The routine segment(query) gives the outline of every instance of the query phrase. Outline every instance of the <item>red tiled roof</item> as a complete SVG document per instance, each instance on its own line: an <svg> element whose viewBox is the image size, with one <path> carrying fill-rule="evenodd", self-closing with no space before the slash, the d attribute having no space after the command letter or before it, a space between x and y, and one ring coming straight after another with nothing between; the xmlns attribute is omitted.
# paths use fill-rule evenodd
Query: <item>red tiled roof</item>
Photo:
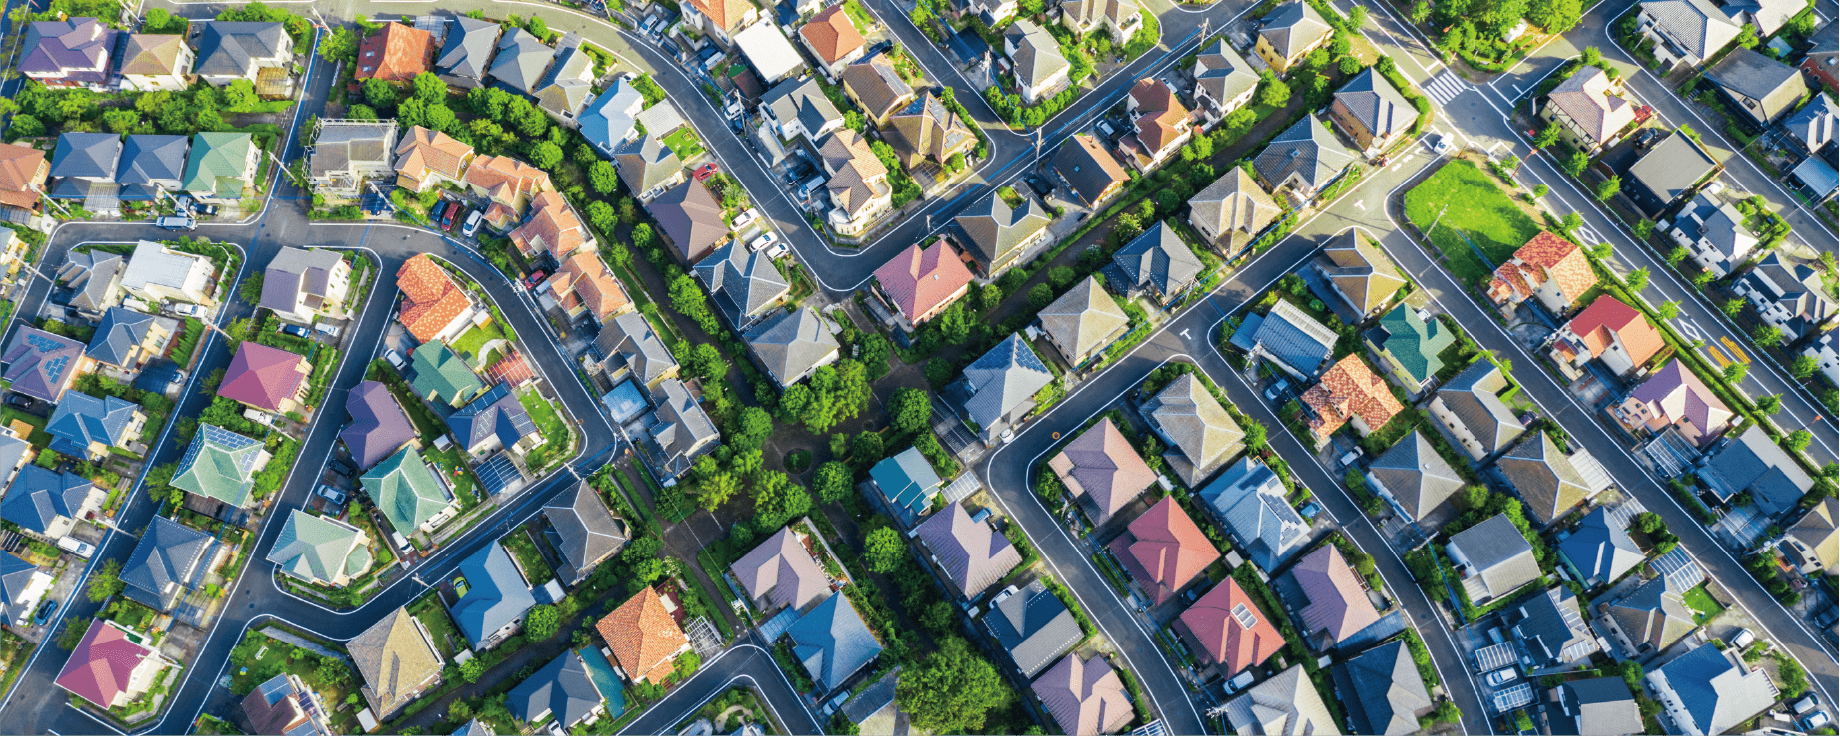
<svg viewBox="0 0 1840 736"><path fill-rule="evenodd" d="M507 346L508 354L490 366L486 371L489 384L503 382L513 386L519 386L534 380L534 374L523 355L513 346Z"/></svg>
<svg viewBox="0 0 1840 736"><path fill-rule="evenodd" d="M864 45L863 37L841 5L834 5L814 15L798 32L825 64L833 64Z"/></svg>
<svg viewBox="0 0 1840 736"><path fill-rule="evenodd" d="M1498 267L1487 291L1489 297L1496 302L1511 301L1517 303L1530 296L1549 280L1556 280L1557 287L1568 304L1575 301L1598 281L1587 258L1577 245L1549 231L1542 231L1518 249L1510 260Z"/></svg>
<svg viewBox="0 0 1840 736"><path fill-rule="evenodd" d="M1127 535L1122 535L1111 545L1114 553L1154 604L1159 604L1171 597L1220 556L1218 551L1172 497L1166 497L1129 524Z"/></svg>
<svg viewBox="0 0 1840 736"><path fill-rule="evenodd" d="M548 190L538 194L530 201L531 214L526 222L508 234L522 255L532 257L546 251L559 261L588 242L586 228L558 191Z"/></svg>
<svg viewBox="0 0 1840 736"><path fill-rule="evenodd" d="M1295 565L1292 574L1297 584L1309 601L1299 614L1305 625L1304 636L1312 636L1319 631L1326 631L1333 642L1340 642L1380 619L1378 613L1368 598L1360 580L1334 545L1329 544L1308 555Z"/></svg>
<svg viewBox="0 0 1840 736"><path fill-rule="evenodd" d="M1139 79L1129 92L1137 106L1137 112L1143 115L1136 122L1139 138L1151 154L1160 152L1182 134L1177 125L1191 114L1177 99L1174 92L1161 80L1150 78Z"/></svg>
<svg viewBox="0 0 1840 736"><path fill-rule="evenodd" d="M363 41L358 51L354 76L358 79L376 78L394 82L404 82L431 68L435 51L432 35L428 32L399 23L385 23L383 28Z"/></svg>
<svg viewBox="0 0 1840 736"><path fill-rule="evenodd" d="M662 684L673 672L673 656L688 643L687 637L668 611L656 589L648 586L598 622L595 628L608 643L622 669L634 680Z"/></svg>
<svg viewBox="0 0 1840 736"><path fill-rule="evenodd" d="M429 341L458 316L470 307L470 300L448 274L425 253L407 260L397 273L398 285L404 296L399 320L420 343Z"/></svg>
<svg viewBox="0 0 1840 736"><path fill-rule="evenodd" d="M585 305L594 315L596 322L603 322L630 303L626 293L594 252L582 251L570 258L558 269L557 276L566 280L565 288L573 295L576 301Z"/></svg>
<svg viewBox="0 0 1840 736"><path fill-rule="evenodd" d="M45 169L46 155L44 151L14 144L0 144L0 204L30 209L37 206L41 194L33 188L44 183L38 172Z"/></svg>
<svg viewBox="0 0 1840 736"><path fill-rule="evenodd" d="M133 672L145 659L154 654L151 648L130 641L124 631L102 620L94 620L55 680L59 686L99 706L111 707L118 696L127 688Z"/></svg>
<svg viewBox="0 0 1840 736"><path fill-rule="evenodd" d="M248 405L270 411L279 411L283 402L297 397L307 375L305 358L295 353L249 341L243 341L226 371L217 393Z"/></svg>
<svg viewBox="0 0 1840 736"><path fill-rule="evenodd" d="M973 277L958 253L941 238L923 250L917 243L876 270L874 274L882 288L904 315L914 322L923 321L963 292Z"/></svg>
<svg viewBox="0 0 1840 736"><path fill-rule="evenodd" d="M1230 576L1218 584L1181 614L1180 622L1202 646L1202 654L1220 665L1224 675L1230 677L1249 667L1262 663L1284 646L1285 642L1278 630L1265 616L1256 603Z"/></svg>
<svg viewBox="0 0 1840 736"><path fill-rule="evenodd" d="M1614 339L1619 339L1634 365L1642 366L1664 347L1664 340L1658 331L1640 311L1605 293L1600 296L1589 306L1578 314L1566 327L1581 339L1590 351L1592 357L1599 357Z"/></svg>
<svg viewBox="0 0 1840 736"><path fill-rule="evenodd" d="M1351 417L1359 416L1371 431L1378 431L1403 409L1384 381L1371 370L1357 353L1343 358L1326 371L1317 385L1306 391L1300 399L1317 414L1309 422L1312 431L1320 438L1327 438L1341 428Z"/></svg>

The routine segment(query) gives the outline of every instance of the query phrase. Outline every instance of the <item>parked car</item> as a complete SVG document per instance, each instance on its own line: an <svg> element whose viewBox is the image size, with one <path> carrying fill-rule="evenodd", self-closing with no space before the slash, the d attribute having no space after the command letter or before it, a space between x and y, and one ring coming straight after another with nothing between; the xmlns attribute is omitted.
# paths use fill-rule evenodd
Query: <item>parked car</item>
<svg viewBox="0 0 1840 736"><path fill-rule="evenodd" d="M196 230L196 219L187 213L186 215L162 216L155 221L157 227L168 230Z"/></svg>
<svg viewBox="0 0 1840 736"><path fill-rule="evenodd" d="M715 174L719 171L717 164L710 162L696 168L693 172L694 178L698 181L704 181Z"/></svg>
<svg viewBox="0 0 1840 736"><path fill-rule="evenodd" d="M341 328L331 324L322 322L315 325L316 330L334 338L338 337L341 332Z"/></svg>
<svg viewBox="0 0 1840 736"><path fill-rule="evenodd" d="M549 275L547 271L540 269L527 275L524 280L524 284L528 290L535 290Z"/></svg>
<svg viewBox="0 0 1840 736"><path fill-rule="evenodd" d="M1828 713L1824 711L1817 711L1803 720L1803 730L1810 732L1814 731L1828 724L1831 720Z"/></svg>
<svg viewBox="0 0 1840 736"><path fill-rule="evenodd" d="M28 409L33 406L34 399L17 393L11 393L7 396L6 403L11 406L22 409Z"/></svg>
<svg viewBox="0 0 1840 736"><path fill-rule="evenodd" d="M1793 706L1793 710L1799 715L1806 714L1817 706L1818 702L1814 696L1810 695L1799 701Z"/></svg>
<svg viewBox="0 0 1840 736"><path fill-rule="evenodd" d="M1442 156L1448 154L1452 149L1452 143L1450 134L1440 134L1433 146L1433 150L1437 155Z"/></svg>
<svg viewBox="0 0 1840 736"><path fill-rule="evenodd" d="M740 230L758 218L759 214L757 210L753 208L749 208L744 210L735 217L731 229Z"/></svg>
<svg viewBox="0 0 1840 736"><path fill-rule="evenodd" d="M463 237L471 238L476 234L483 219L483 211L474 208L468 215L466 219L461 233Z"/></svg>
<svg viewBox="0 0 1840 736"><path fill-rule="evenodd" d="M1048 181L1041 177L1033 174L1024 177L1024 180L1030 188L1034 190L1040 196L1045 197L1053 192L1053 187Z"/></svg>
<svg viewBox="0 0 1840 736"><path fill-rule="evenodd" d="M442 229L451 231L456 219L458 213L461 208L460 203L450 201L445 208L441 218L441 225Z"/></svg>
<svg viewBox="0 0 1840 736"><path fill-rule="evenodd" d="M1267 389L1264 394L1266 401L1274 401L1290 387L1290 380L1287 378L1281 378Z"/></svg>
<svg viewBox="0 0 1840 736"><path fill-rule="evenodd" d="M767 249L766 254L771 259L777 259L785 256L789 254L789 248L785 242L778 242Z"/></svg>
<svg viewBox="0 0 1840 736"><path fill-rule="evenodd" d="M757 252L770 245L776 243L778 239L776 234L772 232L766 232L749 242L748 246L751 251Z"/></svg>
<svg viewBox="0 0 1840 736"><path fill-rule="evenodd" d="M1232 694L1251 685L1254 679L1254 673L1249 669L1230 680L1223 686L1225 694Z"/></svg>
<svg viewBox="0 0 1840 736"><path fill-rule="evenodd" d="M1755 640L1755 635L1746 628L1740 628L1733 636L1729 642L1729 647L1737 649L1743 649L1751 645Z"/></svg>
<svg viewBox="0 0 1840 736"><path fill-rule="evenodd" d="M334 504L340 504L344 503L346 497L345 493L329 485L322 484L318 490L318 494L325 498Z"/></svg>
<svg viewBox="0 0 1840 736"><path fill-rule="evenodd" d="M1486 679L1489 685L1493 687L1498 687L1504 684L1518 679L1519 675L1517 670L1513 667L1507 667L1489 674Z"/></svg>
<svg viewBox="0 0 1840 736"><path fill-rule="evenodd" d="M280 327L279 331L282 333L305 339L311 338L311 334L306 328L299 325L289 324Z"/></svg>
<svg viewBox="0 0 1840 736"><path fill-rule="evenodd" d="M179 315L198 318L203 318L208 315L208 311L204 306L196 304L178 304L173 307L173 311Z"/></svg>
<svg viewBox="0 0 1840 736"><path fill-rule="evenodd" d="M59 602L55 600L45 600L38 608L33 618L33 625L41 626L49 621L59 606Z"/></svg>
<svg viewBox="0 0 1840 736"><path fill-rule="evenodd" d="M398 370L406 369L406 362L401 354L395 350L390 350L385 353L385 360Z"/></svg>
<svg viewBox="0 0 1840 736"><path fill-rule="evenodd" d="M1343 455L1339 460L1339 466L1346 467L1351 465L1361 457L1361 450L1356 448Z"/></svg>
<svg viewBox="0 0 1840 736"><path fill-rule="evenodd" d="M219 210L218 205L212 204L197 204L194 209L195 212L208 216L213 216L217 214Z"/></svg>

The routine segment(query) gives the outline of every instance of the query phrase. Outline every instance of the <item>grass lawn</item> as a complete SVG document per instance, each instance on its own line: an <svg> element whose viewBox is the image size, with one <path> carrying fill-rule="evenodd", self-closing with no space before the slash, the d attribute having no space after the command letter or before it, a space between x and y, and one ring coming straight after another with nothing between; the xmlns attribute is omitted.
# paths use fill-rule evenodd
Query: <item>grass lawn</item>
<svg viewBox="0 0 1840 736"><path fill-rule="evenodd" d="M1695 624L1703 624L1725 610L1708 592L1704 582L1687 591L1683 596L1683 602L1695 612Z"/></svg>
<svg viewBox="0 0 1840 736"><path fill-rule="evenodd" d="M537 426L544 439L544 443L531 451L528 457L528 463L533 470L540 473L553 461L567 451L568 441L568 430L551 402L532 389L518 392L518 398Z"/></svg>
<svg viewBox="0 0 1840 736"><path fill-rule="evenodd" d="M704 149L698 136L686 125L678 129L663 138L661 142L673 150L681 160L688 161L701 154Z"/></svg>
<svg viewBox="0 0 1840 736"><path fill-rule="evenodd" d="M419 620L430 635L445 661L450 661L466 645L466 641L443 606L438 593L433 593L411 604L408 611Z"/></svg>
<svg viewBox="0 0 1840 736"><path fill-rule="evenodd" d="M1451 162L1405 195L1406 218L1422 230L1437 225L1427 236L1444 254L1448 266L1460 283L1472 289L1479 288L1492 273L1492 267L1481 259L1486 256L1490 264L1498 265L1511 257L1516 249L1540 232L1541 226L1505 193L1489 175L1467 161Z"/></svg>
<svg viewBox="0 0 1840 736"><path fill-rule="evenodd" d="M554 577L550 568L543 559L535 544L521 526L511 533L501 538L500 542L515 558L533 587L539 587Z"/></svg>
<svg viewBox="0 0 1840 736"><path fill-rule="evenodd" d="M33 446L39 448L47 447L51 439L44 430L47 419L22 412L9 407L0 410L0 426L11 426L14 421L22 421L30 425L32 429L26 439Z"/></svg>
<svg viewBox="0 0 1840 736"><path fill-rule="evenodd" d="M457 339L450 347L464 357L470 360L479 356L480 347L493 340L506 338L495 319L483 327L477 326L471 328Z"/></svg>

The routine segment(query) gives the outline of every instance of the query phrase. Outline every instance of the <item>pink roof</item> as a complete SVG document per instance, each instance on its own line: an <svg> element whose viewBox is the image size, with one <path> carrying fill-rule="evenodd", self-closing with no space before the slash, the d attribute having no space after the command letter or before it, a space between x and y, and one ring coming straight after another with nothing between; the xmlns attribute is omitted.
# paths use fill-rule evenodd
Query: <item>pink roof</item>
<svg viewBox="0 0 1840 736"><path fill-rule="evenodd" d="M152 649L129 640L125 631L102 620L94 620L55 680L59 686L99 706L111 707L118 696L127 688L134 670L148 657L154 654Z"/></svg>
<svg viewBox="0 0 1840 736"><path fill-rule="evenodd" d="M1727 426L1734 413L1706 387L1704 383L1678 360L1672 360L1631 392L1629 398L1648 405L1654 414L1663 418L1669 423L1690 425L1698 430L1700 439L1709 440Z"/></svg>
<svg viewBox="0 0 1840 736"><path fill-rule="evenodd" d="M1203 655L1221 665L1223 674L1230 677L1249 667L1262 663L1286 644L1281 634L1234 579L1229 577L1217 585L1180 615L1180 622L1201 645Z"/></svg>
<svg viewBox="0 0 1840 736"><path fill-rule="evenodd" d="M1157 477L1110 419L1103 420L1071 442L1050 461L1050 466L1075 496L1089 495L1097 505L1099 517L1094 523L1102 523L1137 498Z"/></svg>
<svg viewBox="0 0 1840 736"><path fill-rule="evenodd" d="M1135 716L1134 708L1120 678L1107 661L1098 657L1085 661L1077 651L1069 654L1032 683L1032 688L1064 733L1074 736L1093 736L1118 730Z"/></svg>
<svg viewBox="0 0 1840 736"><path fill-rule="evenodd" d="M288 351L244 340L227 369L219 388L218 395L230 398L254 407L278 412L283 401L296 397L307 375L303 367L306 358Z"/></svg>
<svg viewBox="0 0 1840 736"><path fill-rule="evenodd" d="M1172 497L1166 497L1128 525L1128 533L1115 539L1111 549L1153 603L1161 603L1172 596L1221 555Z"/></svg>
<svg viewBox="0 0 1840 736"><path fill-rule="evenodd" d="M1379 615L1368 598L1360 580L1333 544L1323 546L1297 563L1292 573L1298 585L1309 601L1300 614L1305 626L1305 636L1312 636L1319 631L1326 631L1334 642L1340 642L1379 620Z"/></svg>
<svg viewBox="0 0 1840 736"><path fill-rule="evenodd" d="M883 290L908 319L915 322L923 321L959 294L972 280L972 274L955 250L941 239L923 250L917 243L873 272Z"/></svg>

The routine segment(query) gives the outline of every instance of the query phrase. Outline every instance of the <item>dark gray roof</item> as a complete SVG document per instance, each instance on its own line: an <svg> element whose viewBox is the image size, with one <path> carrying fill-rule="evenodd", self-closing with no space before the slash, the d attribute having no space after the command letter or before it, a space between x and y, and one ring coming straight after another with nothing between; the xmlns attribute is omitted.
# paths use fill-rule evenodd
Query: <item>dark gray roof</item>
<svg viewBox="0 0 1840 736"><path fill-rule="evenodd" d="M1464 485L1463 479L1436 450L1423 431L1417 431L1395 444L1369 465L1369 473L1384 486L1403 509L1415 520L1423 520L1441 506Z"/></svg>
<svg viewBox="0 0 1840 736"><path fill-rule="evenodd" d="M1642 9L1656 18L1658 31L1697 59L1704 61L1740 35L1739 24L1731 22L1711 0L1652 0L1641 4Z"/></svg>
<svg viewBox="0 0 1840 736"><path fill-rule="evenodd" d="M488 72L493 79L513 91L528 95L534 93L543 74L551 63L555 50L541 42L538 38L521 28L517 28L503 35L498 41L497 50Z"/></svg>
<svg viewBox="0 0 1840 736"><path fill-rule="evenodd" d="M1394 640L1371 648L1348 660L1343 666L1345 675L1352 686L1353 707L1346 707L1352 721L1354 733L1397 736L1418 731L1417 713L1431 707L1432 701L1404 640Z"/></svg>
<svg viewBox="0 0 1840 736"><path fill-rule="evenodd" d="M1546 701L1546 714L1553 734L1632 734L1644 731L1644 725L1635 700L1624 680L1620 676L1564 681L1558 688L1557 698Z"/></svg>
<svg viewBox="0 0 1840 736"><path fill-rule="evenodd" d="M1783 122L1784 127L1810 151L1816 151L1840 137L1840 110L1832 95L1823 92L1811 96L1810 101Z"/></svg>
<svg viewBox="0 0 1840 736"><path fill-rule="evenodd" d="M1038 579L991 607L983 620L1000 647L1007 651L1024 677L1032 678L1054 660L1085 638L1083 630L1063 601Z"/></svg>
<svg viewBox="0 0 1840 736"><path fill-rule="evenodd" d="M1259 78L1223 37L1201 51L1197 57L1195 75L1197 89L1205 90L1214 101L1224 103L1244 93L1259 82Z"/></svg>
<svg viewBox="0 0 1840 736"><path fill-rule="evenodd" d="M1476 449L1484 456L1492 454L1509 445L1526 431L1515 414L1500 398L1500 392L1507 388L1508 382L1498 366L1493 361L1479 360L1460 373L1437 391L1437 397L1463 425L1476 442Z"/></svg>
<svg viewBox="0 0 1840 736"><path fill-rule="evenodd" d="M1648 190L1665 205L1674 201L1717 168L1718 164L1701 146L1677 130L1652 148L1628 168L1627 177Z"/></svg>
<svg viewBox="0 0 1840 736"><path fill-rule="evenodd" d="M1512 488L1529 506L1532 521L1538 524L1550 523L1581 503L1597 491L1582 473L1571 457L1562 452L1550 436L1542 431L1524 438L1496 461L1496 468Z"/></svg>
<svg viewBox="0 0 1840 736"><path fill-rule="evenodd" d="M963 404L964 413L974 422L987 429L1029 400L1053 380L1053 375L1018 333L1014 333L964 369L962 380L969 393Z"/></svg>
<svg viewBox="0 0 1840 736"><path fill-rule="evenodd" d="M73 252L69 254L65 263L59 267L56 274L59 282L73 289L73 294L69 302L70 306L89 311L98 311L112 304L119 295L120 276L128 261L120 254L102 250L92 250L87 252Z"/></svg>
<svg viewBox="0 0 1840 736"><path fill-rule="evenodd" d="M1164 222L1158 222L1155 226L1140 235L1123 248L1114 253L1113 262L1125 283L1113 285L1120 292L1134 293L1146 287L1153 288L1157 294L1165 298L1192 285L1201 273L1202 264L1199 258L1191 251L1178 233Z"/></svg>
<svg viewBox="0 0 1840 736"><path fill-rule="evenodd" d="M182 181L189 154L190 140L188 136L162 135L129 135L124 143L115 175L116 183L122 185L123 198L151 199L157 196L156 183L167 189L177 189Z"/></svg>
<svg viewBox="0 0 1840 736"><path fill-rule="evenodd" d="M471 642L476 645L505 625L522 615L536 603L529 586L503 547L498 542L492 542L459 564L457 572L465 578L469 591L451 608L455 621Z"/></svg>
<svg viewBox="0 0 1840 736"><path fill-rule="evenodd" d="M648 428L645 440L654 452L662 457L663 468L658 468L673 478L687 470L696 453L711 440L718 438L719 434L710 418L681 382L674 379L665 379L653 394L657 422Z"/></svg>
<svg viewBox="0 0 1840 736"><path fill-rule="evenodd" d="M1313 376L1332 355L1338 335L1286 300L1280 299L1265 315L1249 312L1230 340L1234 346L1250 351L1256 347L1266 356L1283 364L1305 376Z"/></svg>
<svg viewBox="0 0 1840 736"><path fill-rule="evenodd" d="M1556 666L1582 658L1598 650L1595 636L1584 621L1578 600L1569 587L1559 585L1534 594L1522 602L1518 608L1510 613L1507 620L1512 622L1515 637L1540 666Z"/></svg>
<svg viewBox="0 0 1840 736"><path fill-rule="evenodd" d="M1779 253L1771 252L1754 268L1740 277L1739 284L1765 300L1775 303L1791 315L1781 326L1791 339L1800 337L1807 331L1832 317L1840 307L1824 290L1818 273L1807 265L1787 262Z"/></svg>
<svg viewBox="0 0 1840 736"><path fill-rule="evenodd" d="M1089 134L1081 133L1068 138L1054 154L1053 163L1055 171L1085 204L1091 205L1112 186L1126 180L1128 176L1115 156Z"/></svg>
<svg viewBox="0 0 1840 736"><path fill-rule="evenodd" d="M489 437L496 435L506 448L512 447L525 437L538 431L532 418L507 383L499 382L486 392L449 416L447 422L462 446L469 449L487 441Z"/></svg>
<svg viewBox="0 0 1840 736"><path fill-rule="evenodd" d="M1712 734L1723 733L1759 712L1775 701L1778 695L1764 669L1752 669L1740 662L1736 651L1722 651L1712 646L1703 644L1655 670L1672 690L1696 732Z"/></svg>
<svg viewBox="0 0 1840 736"><path fill-rule="evenodd" d="M1757 506L1767 514L1773 516L1795 507L1802 497L1813 485L1813 479L1804 472L1783 449L1773 442L1762 428L1754 424L1737 437L1723 439L1720 445L1707 455L1699 474L1702 480L1715 495L1727 500L1739 493L1749 490Z"/></svg>
<svg viewBox="0 0 1840 736"><path fill-rule="evenodd" d="M603 367L612 368L616 359L631 368L640 381L649 385L679 365L669 349L658 336L642 313L628 312L605 321L595 341L603 357Z"/></svg>
<svg viewBox="0 0 1840 736"><path fill-rule="evenodd" d="M46 533L54 519L60 516L74 520L86 497L95 489L91 482L77 475L49 470L35 464L29 464L21 468L0 505L0 518L28 531L40 534Z"/></svg>
<svg viewBox="0 0 1840 736"><path fill-rule="evenodd" d="M199 23L203 28L198 40L193 73L205 76L243 76L248 74L255 59L276 58L285 41L286 32L281 22L238 22L208 21Z"/></svg>
<svg viewBox="0 0 1840 736"><path fill-rule="evenodd" d="M792 638L794 654L821 689L827 693L843 685L848 678L879 655L883 648L864 623L845 594L832 594L785 631Z"/></svg>
<svg viewBox="0 0 1840 736"><path fill-rule="evenodd" d="M513 714L525 722L537 721L545 713L553 714L557 723L566 728L583 720L597 707L602 704L602 696L590 677L583 658L573 650L569 650L550 662L509 691L507 703Z"/></svg>
<svg viewBox="0 0 1840 736"><path fill-rule="evenodd" d="M770 89L762 96L761 104L767 107L772 116L782 124L798 121L808 134L815 134L830 120L841 119L842 115L824 94L814 78L785 80Z"/></svg>
<svg viewBox="0 0 1840 736"><path fill-rule="evenodd" d="M795 382L807 373L837 354L840 346L824 318L816 310L806 307L787 312L781 312L763 321L743 335L756 357L767 369L772 378L783 388Z"/></svg>
<svg viewBox="0 0 1840 736"><path fill-rule="evenodd" d="M1047 227L1052 219L1044 207L1033 197L1024 195L1024 205L1012 209L998 194L993 193L984 200L968 208L954 219L966 233L970 244L991 271L992 266L1006 259L1023 242Z"/></svg>
<svg viewBox="0 0 1840 736"><path fill-rule="evenodd" d="M32 579L39 570L36 566L9 552L0 553L0 616L9 624L30 612L21 604L27 602L20 599L30 586Z"/></svg>
<svg viewBox="0 0 1840 736"><path fill-rule="evenodd" d="M156 317L121 307L111 307L104 315L86 349L86 357L120 368L128 367L131 352L141 344L155 324Z"/></svg>
<svg viewBox="0 0 1840 736"><path fill-rule="evenodd" d="M1499 597L1539 578L1541 571L1530 544L1505 514L1499 514L1450 537L1449 547L1470 563L1473 575L1464 581L1465 587L1476 588L1487 597Z"/></svg>
<svg viewBox="0 0 1840 736"><path fill-rule="evenodd" d="M1600 507L1587 515L1569 537L1559 543L1559 550L1587 581L1594 579L1606 583L1612 582L1642 563L1645 556L1630 538L1626 530L1611 518L1607 507Z"/></svg>
<svg viewBox="0 0 1840 736"><path fill-rule="evenodd" d="M60 135L57 141L49 174L52 178L74 177L92 180L113 181L123 150L122 136L118 134L68 132Z"/></svg>
<svg viewBox="0 0 1840 736"><path fill-rule="evenodd" d="M1798 103L1807 87L1797 69L1750 49L1740 47L1734 49L1707 73L1708 78L1740 100L1746 112L1763 123L1774 122Z"/></svg>
<svg viewBox="0 0 1840 736"><path fill-rule="evenodd" d="M129 597L168 613L177 601L203 578L207 561L212 555L217 543L208 534L165 518L156 516L121 571L120 578L127 586L126 592Z"/></svg>
<svg viewBox="0 0 1840 736"><path fill-rule="evenodd" d="M493 52L501 33L501 27L496 23L464 17L450 18L443 47L435 62L435 71L442 76L451 84L467 87L476 87L486 72L487 63Z"/></svg>
<svg viewBox="0 0 1840 736"><path fill-rule="evenodd" d="M1254 169L1264 181L1274 189L1282 187L1294 175L1299 176L1306 187L1313 190L1322 187L1355 160L1355 156L1324 126L1313 116L1306 116L1275 137L1253 160Z"/></svg>
<svg viewBox="0 0 1840 736"><path fill-rule="evenodd" d="M1265 18L1259 34L1263 37L1281 54L1287 58L1295 54L1297 50L1314 44L1331 33L1331 28L1313 6L1304 0L1293 0L1282 5L1274 12Z"/></svg>
<svg viewBox="0 0 1840 736"><path fill-rule="evenodd" d="M765 251L752 251L737 241L730 241L696 264L693 272L710 292L715 303L732 325L743 326L751 325L765 310L790 292L790 284L779 271Z"/></svg>
<svg viewBox="0 0 1840 736"><path fill-rule="evenodd" d="M1417 109L1387 80L1370 67L1362 71L1334 94L1334 99L1342 103L1373 135L1383 137L1408 128L1416 121Z"/></svg>
<svg viewBox="0 0 1840 736"><path fill-rule="evenodd" d="M578 484L572 494L563 494L541 510L555 533L556 549L574 569L561 571L570 583L582 579L601 562L624 547L630 534L625 524L615 517L590 484L585 481Z"/></svg>

